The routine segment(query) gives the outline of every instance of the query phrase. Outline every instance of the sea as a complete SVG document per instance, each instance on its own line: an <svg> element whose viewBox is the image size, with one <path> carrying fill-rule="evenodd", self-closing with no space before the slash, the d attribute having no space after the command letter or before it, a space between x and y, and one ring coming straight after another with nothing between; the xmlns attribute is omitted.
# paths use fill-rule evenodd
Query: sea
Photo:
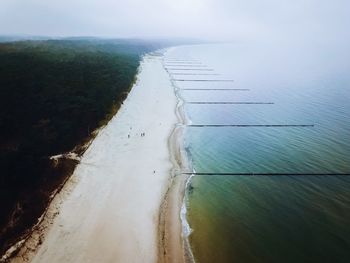
<svg viewBox="0 0 350 263"><path fill-rule="evenodd" d="M164 57L164 66L169 73L176 90L186 118L183 124L185 155L192 167L183 168L179 175L188 177L184 202L186 213L182 223L189 226L189 233L183 233L193 257L190 261L207 263L222 262L252 263L313 262L350 262L350 62L350 53L347 45L288 43L272 44L252 42L246 43L227 43L181 46L169 49Z"/></svg>

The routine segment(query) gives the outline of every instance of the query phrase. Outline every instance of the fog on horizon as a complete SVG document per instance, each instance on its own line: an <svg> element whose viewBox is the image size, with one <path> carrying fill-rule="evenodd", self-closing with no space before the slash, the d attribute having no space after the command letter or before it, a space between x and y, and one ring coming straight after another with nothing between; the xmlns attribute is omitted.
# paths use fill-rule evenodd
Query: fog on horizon
<svg viewBox="0 0 350 263"><path fill-rule="evenodd" d="M64 36L91 36L123 38L190 38L219 41L235 41L245 39L263 39L269 41L277 40L296 43L300 42L349 43L348 29L350 24L350 2L346 0L297 0L293 1L267 0L263 1L257 0L152 0L145 1L139 0L51 0L1 0L0 5L0 35Z"/></svg>

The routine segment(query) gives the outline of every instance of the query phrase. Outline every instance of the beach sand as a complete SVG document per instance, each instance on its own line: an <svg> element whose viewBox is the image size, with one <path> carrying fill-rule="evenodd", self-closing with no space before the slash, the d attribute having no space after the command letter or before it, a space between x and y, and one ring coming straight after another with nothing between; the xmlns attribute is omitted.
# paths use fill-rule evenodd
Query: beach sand
<svg viewBox="0 0 350 263"><path fill-rule="evenodd" d="M156 262L161 260L158 254L163 243L159 238L159 220L160 208L166 193L170 187L172 163L169 148L169 138L178 120L175 113L177 100L167 72L163 69L161 57L148 55L143 59L137 81L121 108L107 126L101 130L83 156L81 161L62 193L57 195L51 205L49 214L58 214L46 220L45 234L33 235L32 239L11 262L19 262L29 261L37 263L102 262ZM40 239L38 248L30 247L34 239ZM181 230L175 236L181 237Z"/></svg>

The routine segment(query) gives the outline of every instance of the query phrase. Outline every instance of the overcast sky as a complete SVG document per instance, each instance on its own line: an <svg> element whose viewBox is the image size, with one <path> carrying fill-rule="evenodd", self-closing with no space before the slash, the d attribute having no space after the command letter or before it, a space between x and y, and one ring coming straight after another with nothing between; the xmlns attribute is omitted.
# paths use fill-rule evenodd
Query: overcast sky
<svg viewBox="0 0 350 263"><path fill-rule="evenodd" d="M162 37L180 37L207 38L217 40L233 40L239 38L264 37L269 38L289 36L311 37L315 39L349 39L350 21L350 0L344 0L146 0L0 0L0 34L13 35L20 34L54 36L94 36L117 37Z"/></svg>

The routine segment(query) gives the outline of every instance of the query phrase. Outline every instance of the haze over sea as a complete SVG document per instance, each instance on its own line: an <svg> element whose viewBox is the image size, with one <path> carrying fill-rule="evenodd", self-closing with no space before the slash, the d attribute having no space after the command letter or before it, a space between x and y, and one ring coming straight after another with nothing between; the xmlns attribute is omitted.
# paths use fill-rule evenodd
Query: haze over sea
<svg viewBox="0 0 350 263"><path fill-rule="evenodd" d="M283 43L272 48L266 43L237 43L186 46L175 48L165 58L170 72L185 102L184 108L191 125L185 128L185 143L188 156L196 173L208 173L192 177L186 193L187 219L192 230L189 239L196 262L350 262L350 252L350 177L343 174L350 174L350 101L349 49L345 44L303 45ZM254 176L236 174L255 174Z"/></svg>

